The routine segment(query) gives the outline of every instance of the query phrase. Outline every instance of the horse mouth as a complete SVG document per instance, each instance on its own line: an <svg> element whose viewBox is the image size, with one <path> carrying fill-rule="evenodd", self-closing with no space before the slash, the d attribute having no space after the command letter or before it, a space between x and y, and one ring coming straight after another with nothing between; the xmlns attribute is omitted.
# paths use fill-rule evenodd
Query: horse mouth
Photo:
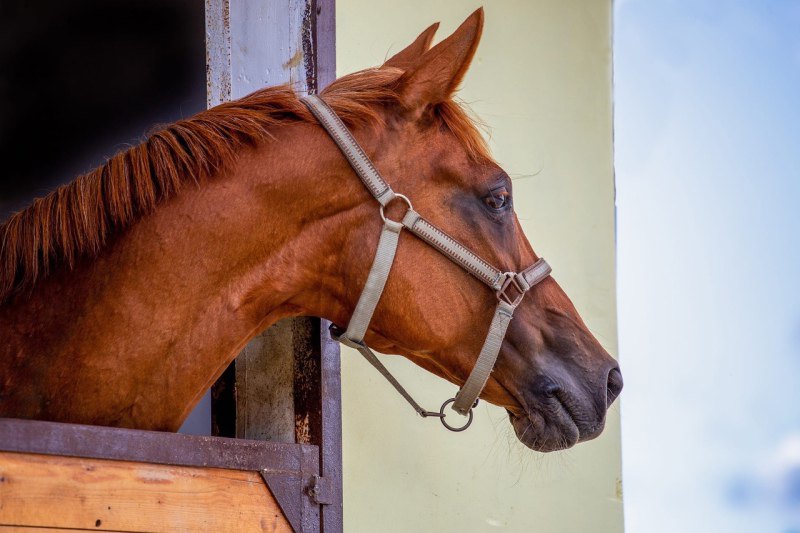
<svg viewBox="0 0 800 533"><path fill-rule="evenodd" d="M522 416L517 415L507 410L512 425L518 439L527 447L535 451L548 452L562 450L570 448L582 440L581 430L567 402L554 395L536 409L526 409L526 414Z"/></svg>

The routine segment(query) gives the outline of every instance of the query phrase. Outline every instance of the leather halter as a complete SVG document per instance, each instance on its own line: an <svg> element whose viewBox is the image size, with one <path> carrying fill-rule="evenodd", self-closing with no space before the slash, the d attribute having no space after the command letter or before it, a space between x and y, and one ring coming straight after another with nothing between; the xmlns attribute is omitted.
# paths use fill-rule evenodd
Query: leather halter
<svg viewBox="0 0 800 533"><path fill-rule="evenodd" d="M495 364L509 324L515 309L529 290L548 276L552 270L543 258L520 272L504 272L494 267L414 211L411 202L406 196L394 192L383 179L358 143L334 111L319 96L308 96L302 100L336 144L364 184L380 205L380 215L384 223L375 257L366 282L346 330L332 324L331 332L334 339L359 351L398 391L422 417L438 417L444 426L453 431L462 431L472 423L472 412ZM438 412L427 411L420 406L388 371L363 340L389 275L399 240L399 233L405 228L494 290L498 301L485 341L470 375L455 397L445 401ZM394 221L385 217L383 208L398 199L406 203L408 209L401 221ZM451 403L454 411L469 418L462 427L453 427L445 421L445 408Z"/></svg>

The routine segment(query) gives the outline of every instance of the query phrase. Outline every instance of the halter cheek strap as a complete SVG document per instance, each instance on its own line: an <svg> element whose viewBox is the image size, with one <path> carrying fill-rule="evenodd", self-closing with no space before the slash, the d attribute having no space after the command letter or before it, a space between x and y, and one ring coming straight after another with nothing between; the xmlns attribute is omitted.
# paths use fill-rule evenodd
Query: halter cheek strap
<svg viewBox="0 0 800 533"><path fill-rule="evenodd" d="M528 290L550 275L551 268L542 258L521 272L504 272L494 267L417 213L406 196L394 192L380 175L353 136L332 109L318 96L309 96L301 99L337 145L368 190L379 203L383 226L372 267L346 330L331 326L331 333L336 340L359 351L395 388L422 417L437 416L447 428L454 431L466 429L472 421L472 412L495 364L514 311ZM495 291L498 302L484 343L469 377L454 398L447 400L437 413L422 408L389 372L364 342L364 338L392 267L401 231L405 228ZM401 221L394 221L384 216L384 208L396 199L406 203L407 210ZM453 411L469 417L462 427L451 426L445 419L445 409L451 402Z"/></svg>

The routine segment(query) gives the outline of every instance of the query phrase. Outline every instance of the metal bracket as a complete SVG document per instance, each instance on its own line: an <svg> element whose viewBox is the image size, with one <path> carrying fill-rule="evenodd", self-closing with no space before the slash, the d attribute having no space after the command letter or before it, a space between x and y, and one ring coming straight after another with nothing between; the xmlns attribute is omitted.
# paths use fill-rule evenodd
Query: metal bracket
<svg viewBox="0 0 800 533"><path fill-rule="evenodd" d="M329 505L335 503L334 492L334 488L331 480L327 478L318 475L314 475L307 490L308 495L315 504L322 505Z"/></svg>
<svg viewBox="0 0 800 533"><path fill-rule="evenodd" d="M520 303L528 289L522 287L517 279L517 274L513 272L505 272L503 275L503 280L500 288L496 293L498 300L504 301L513 307L515 307ZM510 294L510 289L513 289L517 293L514 295Z"/></svg>
<svg viewBox="0 0 800 533"><path fill-rule="evenodd" d="M270 492L279 505L285 517L291 526L294 532L300 533L304 531L304 504L302 494L302 489L303 481L301 476L289 475L262 470L260 473L266 484Z"/></svg>

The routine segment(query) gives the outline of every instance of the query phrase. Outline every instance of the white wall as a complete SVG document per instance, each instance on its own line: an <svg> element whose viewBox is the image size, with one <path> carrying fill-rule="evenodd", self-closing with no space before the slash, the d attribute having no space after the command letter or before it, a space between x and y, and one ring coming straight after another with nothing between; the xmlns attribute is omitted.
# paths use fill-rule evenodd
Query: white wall
<svg viewBox="0 0 800 533"><path fill-rule="evenodd" d="M616 350L614 283L614 232L611 106L611 1L494 0L485 3L486 24L482 41L461 95L491 127L493 153L514 179L516 210L534 247L552 263L556 278L571 296L590 327L613 354ZM410 532L493 531L558 533L622 531L618 410L613 410L604 436L566 452L547 455L535 453L517 443L504 410L481 404L470 431L460 434L447 433L435 420L421 420L373 368L352 350L343 350L345 530L351 532ZM365 0L337 0L337 62L339 75L379 64L434 21L442 21L439 38L450 34L480 3L472 0L408 0L401 2ZM437 406L455 392L455 387L398 358L385 357L388 366L425 406Z"/></svg>
<svg viewBox="0 0 800 533"><path fill-rule="evenodd" d="M631 533L794 532L800 531L800 227L800 4L793 2L628 0L617 2L615 24L615 110L618 228L618 279L620 358L626 381L622 404L626 526Z"/></svg>

